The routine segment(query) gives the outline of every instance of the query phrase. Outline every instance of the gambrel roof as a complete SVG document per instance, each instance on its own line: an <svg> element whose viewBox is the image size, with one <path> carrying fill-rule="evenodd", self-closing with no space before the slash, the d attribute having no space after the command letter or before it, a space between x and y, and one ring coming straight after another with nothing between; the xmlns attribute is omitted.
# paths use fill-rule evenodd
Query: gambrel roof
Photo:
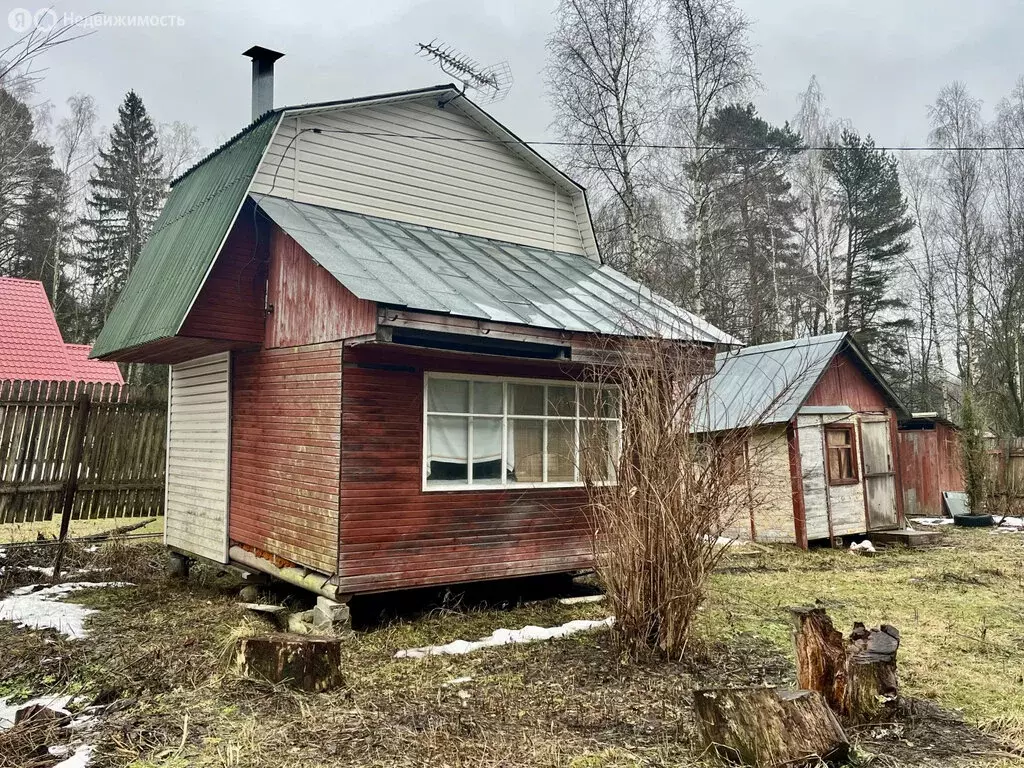
<svg viewBox="0 0 1024 768"><path fill-rule="evenodd" d="M248 196L266 208L275 205L266 193L254 194L254 180L268 155L276 134L286 118L429 99L445 109L457 111L555 186L580 202L577 215L590 243L585 250L590 284L600 280L602 289L629 296L640 316L668 314L673 337L705 342L732 344L735 340L599 263L583 188L465 97L455 85L446 85L361 98L281 107L268 112L177 179L151 235L93 349L92 356L113 359L122 353L178 334ZM470 296L456 301L434 302L436 311L473 317L492 316L491 308L529 324L529 317L571 316L575 310L569 305L507 312L517 302L513 296L504 306L487 308ZM557 272L570 262L560 250L530 247L530 262ZM623 306L620 300L601 323L556 321L567 329L592 331L619 322ZM579 282L562 285L565 299L590 300L581 290ZM410 306L427 302L391 295L395 305ZM603 314L605 305L598 301L592 308ZM275 156L275 169L281 169L281 157Z"/></svg>

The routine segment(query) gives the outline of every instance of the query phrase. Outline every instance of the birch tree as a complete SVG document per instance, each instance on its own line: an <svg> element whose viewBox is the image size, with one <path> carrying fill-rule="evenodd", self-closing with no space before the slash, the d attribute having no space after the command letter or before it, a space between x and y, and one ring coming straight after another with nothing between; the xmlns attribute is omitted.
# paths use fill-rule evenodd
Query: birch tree
<svg viewBox="0 0 1024 768"><path fill-rule="evenodd" d="M549 61L546 70L550 97L555 111L555 127L561 139L573 145L567 157L570 166L594 192L603 250L608 262L640 281L651 277L652 236L657 212L652 181L651 149L660 115L656 91L658 64L656 41L658 10L655 0L561 0L557 10L557 27L548 41Z"/></svg>
<svg viewBox="0 0 1024 768"><path fill-rule="evenodd" d="M1005 433L1024 436L1024 152L1020 149L1024 144L1024 77L1017 82L1009 96L998 104L989 142L1004 149L994 153L989 165L992 181L991 258L979 281L979 288L984 297L979 311L984 332L981 369L979 373L994 426Z"/></svg>
<svg viewBox="0 0 1024 768"><path fill-rule="evenodd" d="M790 166L794 193L799 205L796 223L798 232L798 259L804 274L812 278L793 298L791 335L830 333L837 328L840 313L838 280L834 262L840 230L836 222L835 198L831 191L831 178L824 165L824 155L817 151L805 151L795 156ZM825 104L824 95L816 77L812 76L805 91L799 96L799 107L792 126L801 136L806 147L822 147L837 137L839 128Z"/></svg>
<svg viewBox="0 0 1024 768"><path fill-rule="evenodd" d="M715 111L729 103L739 101L757 84L749 38L750 22L731 0L668 0L667 32L672 58L672 70L666 81L666 101L672 105L669 135L687 148L682 151L669 182L673 192L680 195L688 212L690 264L692 287L688 301L694 311L703 312L705 297L712 292L710 284L715 275L714 256L716 248L711 233L714 213L706 168L713 152L708 137Z"/></svg>
<svg viewBox="0 0 1024 768"><path fill-rule="evenodd" d="M964 83L954 82L941 90L928 112L932 125L931 138L933 145L940 149L937 197L942 215L943 251L941 255L948 278L948 299L951 305L957 364L963 389L960 416L963 431L961 440L966 492L971 511L980 512L984 509L987 461L981 435L986 421L976 392L979 348L978 321L978 287L985 238L984 221L985 195L985 159L982 149L985 138L980 101L971 97Z"/></svg>

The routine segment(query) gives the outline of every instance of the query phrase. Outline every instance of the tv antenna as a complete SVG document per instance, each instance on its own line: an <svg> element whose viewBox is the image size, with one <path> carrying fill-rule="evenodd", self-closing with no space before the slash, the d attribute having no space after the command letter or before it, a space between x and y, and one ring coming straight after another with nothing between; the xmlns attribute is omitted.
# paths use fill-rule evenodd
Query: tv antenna
<svg viewBox="0 0 1024 768"><path fill-rule="evenodd" d="M487 104L502 100L506 97L513 83L513 78L507 60L484 68L473 59L457 51L449 45L439 42L435 39L428 43L417 43L419 54L436 62L441 70L462 84L464 94L469 88L475 92L475 99L478 103Z"/></svg>

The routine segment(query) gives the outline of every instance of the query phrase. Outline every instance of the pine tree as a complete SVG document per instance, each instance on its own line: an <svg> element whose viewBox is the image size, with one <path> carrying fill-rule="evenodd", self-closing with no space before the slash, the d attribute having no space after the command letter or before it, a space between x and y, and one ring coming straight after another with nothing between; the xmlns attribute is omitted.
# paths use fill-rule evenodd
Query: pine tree
<svg viewBox="0 0 1024 768"><path fill-rule="evenodd" d="M900 268L900 259L910 248L909 234L916 224L908 214L908 204L901 189L896 160L885 151L877 149L871 136L862 137L847 128L836 143L828 142L824 160L825 169L831 175L836 186L843 236L840 240L841 310L838 329L851 332L888 373L896 375L898 359L905 356L903 334L910 322L906 314L907 303L894 292L895 280Z"/></svg>
<svg viewBox="0 0 1024 768"><path fill-rule="evenodd" d="M795 275L796 247L793 239L797 207L786 172L801 138L787 126L773 126L759 116L753 104L728 106L718 109L709 124L708 141L716 147L702 167L714 213L710 220L708 241L714 256L705 282L704 313L711 322L754 345L780 339L787 324L785 309Z"/></svg>
<svg viewBox="0 0 1024 768"><path fill-rule="evenodd" d="M119 109L118 121L110 133L108 147L99 151L99 158L89 182L88 215L82 222L87 233L81 240L87 251L83 258L85 272L92 282L91 321L93 335L102 326L139 255L162 205L166 187L155 127L138 95L130 90Z"/></svg>

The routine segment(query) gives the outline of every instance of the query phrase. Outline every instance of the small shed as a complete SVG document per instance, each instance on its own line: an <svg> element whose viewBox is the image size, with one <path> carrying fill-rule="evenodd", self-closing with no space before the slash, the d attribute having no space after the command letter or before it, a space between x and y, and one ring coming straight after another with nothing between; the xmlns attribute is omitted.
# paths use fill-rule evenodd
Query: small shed
<svg viewBox="0 0 1024 768"><path fill-rule="evenodd" d="M909 516L937 517L945 514L942 501L942 491L962 492L965 488L960 453L959 428L955 423L935 413L913 413L910 417L900 420L898 435L898 453L905 513Z"/></svg>
<svg viewBox="0 0 1024 768"><path fill-rule="evenodd" d="M898 417L909 415L893 391L849 334L835 333L718 353L715 373L708 382L706 407L697 419L697 431L711 435L727 430L746 430L751 504L729 524L732 535L757 541L794 543L806 547L812 541L898 528L903 518L898 467L895 458Z"/></svg>
<svg viewBox="0 0 1024 768"><path fill-rule="evenodd" d="M0 276L0 380L92 382L108 384L123 384L123 379L117 363L89 359L90 346L65 343L48 299L44 286L40 281Z"/></svg>
<svg viewBox="0 0 1024 768"><path fill-rule="evenodd" d="M657 334L700 351L709 370L716 350L736 340L606 266L597 250L584 190L450 84L412 91L285 108L254 105L255 122L175 182L165 208L93 352L105 359L170 363L166 544L181 554L263 570L339 600L350 594L576 570L591 565L592 549L578 459L581 444L596 440L614 459L619 443L620 412L614 387L597 388L587 373L609 339Z"/></svg>

